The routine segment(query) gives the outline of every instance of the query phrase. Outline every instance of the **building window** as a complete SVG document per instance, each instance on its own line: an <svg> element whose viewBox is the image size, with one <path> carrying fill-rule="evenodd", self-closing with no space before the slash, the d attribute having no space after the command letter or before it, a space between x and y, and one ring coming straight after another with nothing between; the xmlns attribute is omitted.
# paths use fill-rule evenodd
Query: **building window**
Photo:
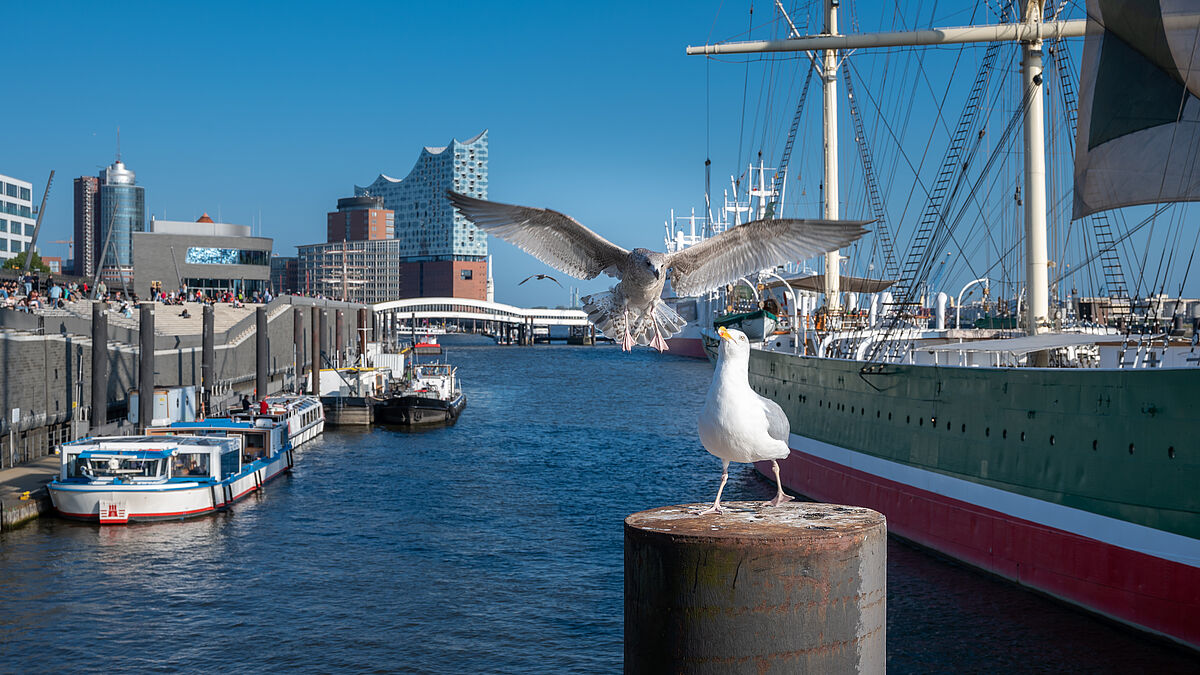
<svg viewBox="0 0 1200 675"><path fill-rule="evenodd" d="M31 224L25 224L25 236L32 237L34 232L35 226Z"/></svg>
<svg viewBox="0 0 1200 675"><path fill-rule="evenodd" d="M188 247L184 262L191 264L212 264L269 265L269 252L262 250L248 250L229 248Z"/></svg>
<svg viewBox="0 0 1200 675"><path fill-rule="evenodd" d="M0 251L8 251L8 240L4 238L0 237Z"/></svg>
<svg viewBox="0 0 1200 675"><path fill-rule="evenodd" d="M7 232L7 220L3 219L0 219L0 232Z"/></svg>
<svg viewBox="0 0 1200 675"><path fill-rule="evenodd" d="M460 276L462 280L469 280L473 278L473 270L469 269L461 269L460 272Z"/></svg>

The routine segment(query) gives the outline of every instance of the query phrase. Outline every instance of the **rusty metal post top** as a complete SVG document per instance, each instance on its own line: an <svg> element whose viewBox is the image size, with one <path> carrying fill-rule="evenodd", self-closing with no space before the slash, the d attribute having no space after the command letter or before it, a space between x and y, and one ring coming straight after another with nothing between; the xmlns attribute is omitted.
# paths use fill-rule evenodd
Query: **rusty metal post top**
<svg viewBox="0 0 1200 675"><path fill-rule="evenodd" d="M699 515L709 504L688 504L661 507L632 514L625 519L626 528L640 531L650 536L662 535L677 539L692 539L698 541L726 541L760 539L778 542L782 540L809 540L867 534L871 530L886 527L883 514L866 508L809 502L791 502L776 507L764 506L762 502L724 502L725 513Z"/></svg>

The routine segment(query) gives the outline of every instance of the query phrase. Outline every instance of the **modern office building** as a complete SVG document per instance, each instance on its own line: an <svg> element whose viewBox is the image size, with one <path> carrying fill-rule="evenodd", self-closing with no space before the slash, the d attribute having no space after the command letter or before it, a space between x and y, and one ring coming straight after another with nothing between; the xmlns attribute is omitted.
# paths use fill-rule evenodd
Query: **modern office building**
<svg viewBox="0 0 1200 675"><path fill-rule="evenodd" d="M395 238L332 242L299 246L297 268L297 292L304 294L371 304L409 297L402 294L403 278L400 251L403 244Z"/></svg>
<svg viewBox="0 0 1200 675"><path fill-rule="evenodd" d="M270 272L270 289L275 295L301 292L301 287L298 281L298 256L283 256L275 255L271 257Z"/></svg>
<svg viewBox="0 0 1200 675"><path fill-rule="evenodd" d="M78 276L90 277L94 275L98 261L98 237L97 217L99 194L99 179L94 176L82 176L75 179L73 187L74 213L73 256L73 273Z"/></svg>
<svg viewBox="0 0 1200 675"><path fill-rule="evenodd" d="M212 297L229 290L250 297L255 293L265 291L270 280L272 239L252 236L250 226L215 222L206 214L195 222L183 221L151 220L150 232L133 232L132 267L138 271L131 289L142 298L148 297L152 290L159 289L165 292L178 291L182 284L193 294L197 289Z"/></svg>
<svg viewBox="0 0 1200 675"><path fill-rule="evenodd" d="M357 196L337 200L337 211L327 213L327 242L366 240L391 239L394 235L394 215L392 211L384 208L382 197L368 196Z"/></svg>
<svg viewBox="0 0 1200 675"><path fill-rule="evenodd" d="M4 175L0 175L0 260L7 260L28 249L34 232L35 222L32 200L32 183Z"/></svg>
<svg viewBox="0 0 1200 675"><path fill-rule="evenodd" d="M145 203L144 188L136 185L135 174L124 165L118 157L114 164L103 170L99 177L98 192L99 196L96 226L98 247L96 252L97 264L102 267L101 276L111 288L116 288L115 284L131 284L134 276L133 235L145 231Z"/></svg>
<svg viewBox="0 0 1200 675"><path fill-rule="evenodd" d="M356 196L382 197L385 208L394 212L394 236L399 245L401 289L399 295L392 298L450 295L484 300L486 296L487 259L487 235L453 209L444 195L448 189L479 198L486 198L488 187L488 141L486 130L464 143L454 139L445 147L424 147L413 168L405 178L397 179L381 174L371 185L354 187Z"/></svg>

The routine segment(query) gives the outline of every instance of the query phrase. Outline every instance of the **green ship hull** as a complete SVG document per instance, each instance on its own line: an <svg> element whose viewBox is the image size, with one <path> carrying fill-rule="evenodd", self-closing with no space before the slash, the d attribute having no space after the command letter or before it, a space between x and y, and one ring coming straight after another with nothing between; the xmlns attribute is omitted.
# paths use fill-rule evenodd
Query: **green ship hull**
<svg viewBox="0 0 1200 675"><path fill-rule="evenodd" d="M885 514L894 533L1000 575L1139 628L1200 649L1200 446L1194 422L1200 406L1200 369L1075 369L991 368L888 364L867 375L862 362L753 350L749 378L756 392L781 404L791 423L791 456L780 464L786 486L815 499L873 507ZM715 356L716 342L709 337L706 347Z"/></svg>

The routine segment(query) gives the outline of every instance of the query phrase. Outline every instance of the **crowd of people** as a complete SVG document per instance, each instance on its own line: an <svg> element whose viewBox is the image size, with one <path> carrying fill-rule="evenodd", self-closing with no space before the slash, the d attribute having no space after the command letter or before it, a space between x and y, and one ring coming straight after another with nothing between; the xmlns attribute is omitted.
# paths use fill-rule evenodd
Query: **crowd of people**
<svg viewBox="0 0 1200 675"><path fill-rule="evenodd" d="M0 308L21 311L61 308L67 303L85 299L94 299L110 302L116 311L127 317L132 317L134 307L140 300L136 293L125 294L122 290L110 290L103 280L97 282L94 289L85 281L62 281L49 274L44 281L36 271L8 280L0 280ZM151 300L168 305L183 305L187 302L207 304L229 304L239 308L246 304L270 303L275 297L267 290L261 293L256 291L249 295L243 293L226 290L207 293L200 289L188 289L186 285L175 291L153 290ZM190 316L185 307L181 315Z"/></svg>
<svg viewBox="0 0 1200 675"><path fill-rule="evenodd" d="M50 274L43 282L37 273L31 273L12 280L0 282L0 304L3 308L24 311L46 308L60 308L66 302L82 299L86 294L86 284L80 284L75 282L61 283Z"/></svg>

